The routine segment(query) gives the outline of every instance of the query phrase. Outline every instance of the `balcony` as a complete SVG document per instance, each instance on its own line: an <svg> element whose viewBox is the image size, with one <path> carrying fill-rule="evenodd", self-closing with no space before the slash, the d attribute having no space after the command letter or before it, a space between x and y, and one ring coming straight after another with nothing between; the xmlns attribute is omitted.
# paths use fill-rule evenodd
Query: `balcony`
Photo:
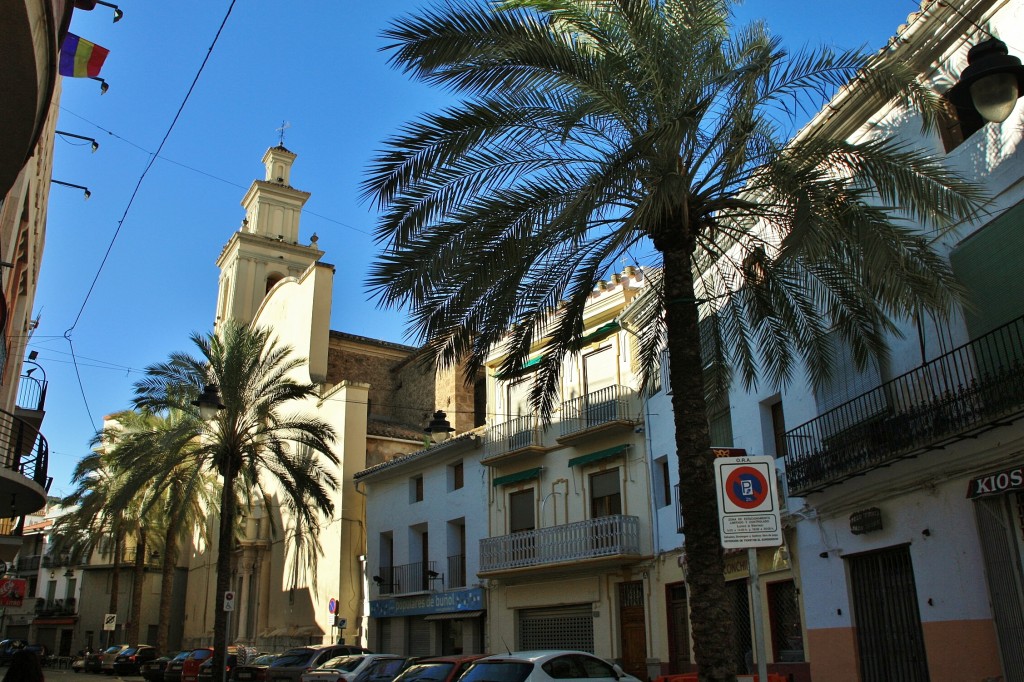
<svg viewBox="0 0 1024 682"><path fill-rule="evenodd" d="M561 434L557 439L560 444L571 444L585 440L593 436L619 430L631 429L639 420L639 407L635 392L625 386L613 385L571 400L563 402L561 408Z"/></svg>
<svg viewBox="0 0 1024 682"><path fill-rule="evenodd" d="M815 492L907 457L915 456L1011 423L1024 412L1024 317L1007 324L876 388L786 433L786 471L791 495L799 496Z"/></svg>
<svg viewBox="0 0 1024 682"><path fill-rule="evenodd" d="M463 554L448 557L447 562L448 570L447 575L448 579L447 588L460 588L466 586L466 556Z"/></svg>
<svg viewBox="0 0 1024 682"><path fill-rule="evenodd" d="M40 567L42 559L42 555L33 555L31 556L18 556L13 562L11 569L14 573L22 574L23 573L36 573Z"/></svg>
<svg viewBox="0 0 1024 682"><path fill-rule="evenodd" d="M422 592L432 590L433 582L440 579L440 575L436 570L436 562L418 562L396 566L382 566L378 568L378 572L372 579L377 586L379 595L396 595Z"/></svg>
<svg viewBox="0 0 1024 682"><path fill-rule="evenodd" d="M48 444L37 428L25 420L8 412L0 410L0 517L15 517L35 512L43 507L49 483L47 476L48 460Z"/></svg>
<svg viewBox="0 0 1024 682"><path fill-rule="evenodd" d="M640 541L639 520L636 516L613 515L593 519L484 539L480 540L480 574L502 572L511 570L578 562L588 560L609 559L615 562L624 558L631 562L640 556Z"/></svg>
<svg viewBox="0 0 1024 682"><path fill-rule="evenodd" d="M534 415L527 415L512 419L488 429L485 439L484 452L481 462L487 464L509 459L522 455L533 454L542 454L550 449L544 446L543 438L544 432L539 418Z"/></svg>
<svg viewBox="0 0 1024 682"><path fill-rule="evenodd" d="M49 600L41 598L37 598L36 602L35 613L36 617L47 617L77 615L76 601L74 598L58 599Z"/></svg>

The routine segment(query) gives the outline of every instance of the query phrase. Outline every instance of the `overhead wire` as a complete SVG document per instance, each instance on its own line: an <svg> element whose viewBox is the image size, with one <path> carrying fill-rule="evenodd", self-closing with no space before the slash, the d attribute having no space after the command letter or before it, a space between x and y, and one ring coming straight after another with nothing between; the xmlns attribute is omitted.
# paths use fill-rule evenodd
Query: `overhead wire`
<svg viewBox="0 0 1024 682"><path fill-rule="evenodd" d="M142 184L169 138L210 58L237 0L230 0L229 5L214 37L191 83L161 141L156 150L150 157L131 194L116 228L98 267L95 275L86 293L80 308L72 324L64 333L64 338L67 340L75 367L75 372L85 407L91 423L96 429L96 423L89 406L74 350L71 334L80 320L118 237Z"/></svg>

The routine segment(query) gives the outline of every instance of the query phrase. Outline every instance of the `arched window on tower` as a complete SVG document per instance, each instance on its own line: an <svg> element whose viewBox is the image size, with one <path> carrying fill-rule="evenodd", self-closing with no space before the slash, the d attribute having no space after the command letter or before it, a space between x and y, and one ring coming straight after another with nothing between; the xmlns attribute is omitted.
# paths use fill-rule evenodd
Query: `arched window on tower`
<svg viewBox="0 0 1024 682"><path fill-rule="evenodd" d="M271 273L267 278L266 283L265 294L269 292L276 284L284 278L283 274L277 273Z"/></svg>

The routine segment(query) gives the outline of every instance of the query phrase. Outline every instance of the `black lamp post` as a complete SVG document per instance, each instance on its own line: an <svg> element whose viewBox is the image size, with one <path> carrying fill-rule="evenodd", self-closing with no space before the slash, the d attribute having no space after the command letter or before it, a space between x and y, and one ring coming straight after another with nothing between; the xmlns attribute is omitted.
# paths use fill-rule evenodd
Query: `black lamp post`
<svg viewBox="0 0 1024 682"><path fill-rule="evenodd" d="M1001 122L1007 119L1014 108L1017 99L1024 94L1024 68L1019 58L1008 55L1007 45L996 37L971 47L967 55L968 65L962 72L959 81L947 92L947 98L960 109L975 111L987 122Z"/></svg>
<svg viewBox="0 0 1024 682"><path fill-rule="evenodd" d="M434 443L440 443L448 439L449 435L455 430L446 419L446 413L441 410L437 410L429 424L424 431L430 435Z"/></svg>

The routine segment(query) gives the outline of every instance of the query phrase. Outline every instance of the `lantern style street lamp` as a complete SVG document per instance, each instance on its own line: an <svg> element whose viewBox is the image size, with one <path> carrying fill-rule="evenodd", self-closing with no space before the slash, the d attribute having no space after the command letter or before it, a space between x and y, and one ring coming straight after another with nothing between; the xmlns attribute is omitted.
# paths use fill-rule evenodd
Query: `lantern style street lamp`
<svg viewBox="0 0 1024 682"><path fill-rule="evenodd" d="M199 408L201 418L205 421L210 421L216 418L218 412L225 407L220 401L219 387L215 384L209 384L204 387L202 394L195 400L190 403Z"/></svg>
<svg viewBox="0 0 1024 682"><path fill-rule="evenodd" d="M986 122L1001 122L1007 119L1013 110L1017 99L1024 94L1024 68L1019 58L1008 55L1007 45L996 37L973 46L967 54L968 65L961 74L959 81L947 92L947 98L959 108L976 111Z"/></svg>
<svg viewBox="0 0 1024 682"><path fill-rule="evenodd" d="M437 410L434 414L433 418L424 431L430 435L434 443L441 443L448 439L451 433L455 431L447 420L445 411Z"/></svg>

